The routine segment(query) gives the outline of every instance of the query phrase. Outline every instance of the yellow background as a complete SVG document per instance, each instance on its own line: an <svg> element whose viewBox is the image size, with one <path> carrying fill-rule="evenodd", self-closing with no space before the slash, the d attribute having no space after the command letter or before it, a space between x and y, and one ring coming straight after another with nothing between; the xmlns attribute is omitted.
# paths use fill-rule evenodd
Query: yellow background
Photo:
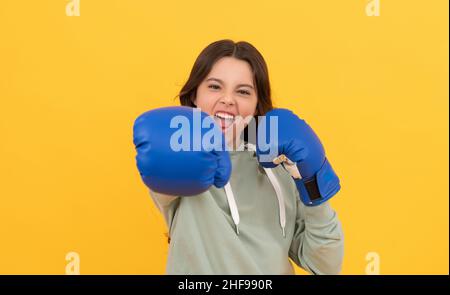
<svg viewBox="0 0 450 295"><path fill-rule="evenodd" d="M81 17L66 17L66 0L46 0L26 1L2 0L0 6L0 274L64 274L66 265L65 255L72 251L79 253L82 274L164 274L167 251L164 220L152 203L135 167L131 125L136 116L149 109L178 103L174 98L187 78L196 57L208 43L225 38L249 41L259 49L268 63L276 106L290 108L310 123L322 139L331 162L341 179L343 189L331 202L342 221L345 234L345 259L342 274L365 274L367 252L378 252L381 274L449 274L448 157L448 0L381 0L381 17L368 17L364 11L368 0L212 1L81 0Z"/></svg>

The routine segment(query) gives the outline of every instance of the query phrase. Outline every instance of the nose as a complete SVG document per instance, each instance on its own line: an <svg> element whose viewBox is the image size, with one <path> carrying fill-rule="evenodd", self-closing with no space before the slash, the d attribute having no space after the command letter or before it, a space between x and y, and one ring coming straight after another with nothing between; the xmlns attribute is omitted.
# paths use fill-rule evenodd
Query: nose
<svg viewBox="0 0 450 295"><path fill-rule="evenodd" d="M229 106L231 106L235 104L234 100L229 96L225 96L220 99L219 103Z"/></svg>

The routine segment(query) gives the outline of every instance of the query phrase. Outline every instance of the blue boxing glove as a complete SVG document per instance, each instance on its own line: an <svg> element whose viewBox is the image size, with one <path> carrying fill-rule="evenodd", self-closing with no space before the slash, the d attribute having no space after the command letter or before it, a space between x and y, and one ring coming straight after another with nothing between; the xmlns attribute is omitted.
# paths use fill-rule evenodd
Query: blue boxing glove
<svg viewBox="0 0 450 295"><path fill-rule="evenodd" d="M272 168L282 163L286 169L290 172L295 182L300 195L301 201L307 206L316 206L325 202L335 195L340 189L340 184L339 179L334 171L325 155L324 149L318 137L306 122L295 115L292 111L285 109L275 109L270 111L259 121L257 135L257 156L261 165L266 168Z"/></svg>
<svg viewBox="0 0 450 295"><path fill-rule="evenodd" d="M143 181L151 190L160 193L179 196L190 196L199 194L208 190L210 186L214 185L219 188L225 186L231 175L231 162L229 154L226 150L224 136L212 117L200 110L188 107L180 106L178 107L167 107L155 109L142 114L135 120L133 130L133 139L137 154L136 159L137 166ZM211 138L215 139L212 143Z"/></svg>

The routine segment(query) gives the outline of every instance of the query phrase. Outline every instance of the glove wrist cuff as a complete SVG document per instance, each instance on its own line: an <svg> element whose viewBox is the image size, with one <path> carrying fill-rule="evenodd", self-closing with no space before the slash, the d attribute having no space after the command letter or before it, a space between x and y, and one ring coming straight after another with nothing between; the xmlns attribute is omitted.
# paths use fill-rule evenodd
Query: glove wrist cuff
<svg viewBox="0 0 450 295"><path fill-rule="evenodd" d="M299 191L302 202L307 206L316 206L321 204L329 199L335 195L340 189L340 184L339 179L330 164L326 157L322 166L316 174L312 177L307 179L303 179L295 180L297 187Z"/></svg>

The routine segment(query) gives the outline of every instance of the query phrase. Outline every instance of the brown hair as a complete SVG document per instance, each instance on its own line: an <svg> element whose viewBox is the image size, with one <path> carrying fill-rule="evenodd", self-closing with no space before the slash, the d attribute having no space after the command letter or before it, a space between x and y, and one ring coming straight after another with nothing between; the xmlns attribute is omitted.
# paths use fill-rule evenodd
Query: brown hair
<svg viewBox="0 0 450 295"><path fill-rule="evenodd" d="M248 62L252 69L258 99L257 103L255 116L260 116L265 114L273 108L271 97L271 91L267 66L265 60L258 50L248 42L242 41L236 43L228 39L224 39L212 43L205 48L198 56L194 64L189 77L187 81L180 91L179 96L181 105L195 107L194 100L196 96L196 92L199 85L204 80L211 70L216 61L223 57L233 57Z"/></svg>

